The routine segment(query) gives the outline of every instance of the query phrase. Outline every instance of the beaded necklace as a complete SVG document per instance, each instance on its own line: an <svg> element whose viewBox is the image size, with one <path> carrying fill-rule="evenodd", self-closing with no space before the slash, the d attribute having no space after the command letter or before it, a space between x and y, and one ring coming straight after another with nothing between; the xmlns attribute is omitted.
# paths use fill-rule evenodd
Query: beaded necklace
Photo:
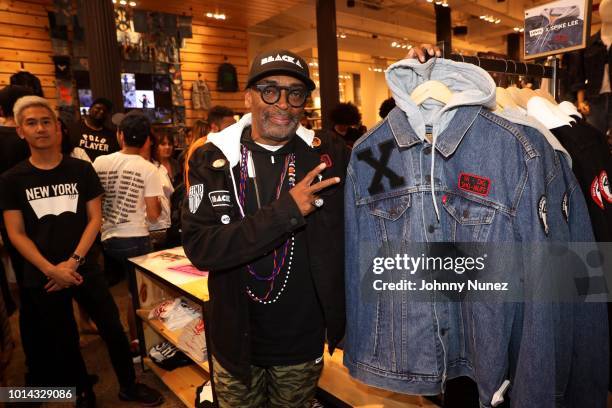
<svg viewBox="0 0 612 408"><path fill-rule="evenodd" d="M247 293L251 299L260 303L265 304L275 303L283 292L286 286L291 270L294 250L295 238L294 233L284 243L280 251L274 250L273 265L272 273L268 276L259 275L249 263L247 269L250 275L259 281L265 281L269 282L269 287L266 293L263 297L257 297L247 285L246 289ZM279 198L285 178L288 177L288 183L289 189L295 186L295 153L290 153L285 158L284 165L276 191L276 199ZM243 145L241 145L241 159L240 176L239 197L240 203L244 209L246 197L246 188L248 176L248 149ZM270 296L274 288L275 279L280 273L287 259L288 252L289 256L287 264L287 270L284 281L282 286L274 298L270 300Z"/></svg>

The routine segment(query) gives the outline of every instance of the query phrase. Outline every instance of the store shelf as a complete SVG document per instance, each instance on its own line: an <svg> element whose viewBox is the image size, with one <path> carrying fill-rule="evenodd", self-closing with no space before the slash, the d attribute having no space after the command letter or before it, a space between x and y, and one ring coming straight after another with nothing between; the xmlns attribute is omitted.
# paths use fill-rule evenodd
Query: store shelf
<svg viewBox="0 0 612 408"><path fill-rule="evenodd" d="M129 259L129 261L147 276L162 282L163 286L167 286L172 287L191 299L195 301L209 301L208 286L208 277L186 273L170 269L170 268L191 265L182 247L175 248L159 251ZM164 254L176 256L176 260L168 259Z"/></svg>
<svg viewBox="0 0 612 408"><path fill-rule="evenodd" d="M350 377L348 370L343 364L343 351L339 349L335 350L333 356L330 356L326 346L324 357L324 366L322 374L318 384L318 387L343 402L354 407L372 406L390 408L437 408L437 405L420 396L400 394L385 390L368 386Z"/></svg>
<svg viewBox="0 0 612 408"><path fill-rule="evenodd" d="M143 309L139 309L136 313L142 320L144 322L156 332L163 337L168 341L174 345L178 347L178 341L181 334L182 330L173 331L168 329L161 321L157 320L148 320L149 310ZM210 370L208 360L202 363L198 362L196 358L191 354L187 351L181 349L195 364L207 374L209 374Z"/></svg>
<svg viewBox="0 0 612 408"><path fill-rule="evenodd" d="M200 370L194 366L189 366L177 368L171 371L167 371L157 366L149 357L144 359L144 364L149 368L167 385L187 407L195 407L195 400L197 387L201 385L209 378L202 374Z"/></svg>

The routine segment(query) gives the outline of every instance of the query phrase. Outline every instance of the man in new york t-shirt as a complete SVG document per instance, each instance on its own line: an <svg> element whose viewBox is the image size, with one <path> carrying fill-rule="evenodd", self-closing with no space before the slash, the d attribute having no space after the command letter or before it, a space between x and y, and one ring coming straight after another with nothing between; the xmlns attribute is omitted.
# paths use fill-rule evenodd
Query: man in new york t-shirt
<svg viewBox="0 0 612 408"><path fill-rule="evenodd" d="M130 355L129 345L119 318L118 311L103 276L89 252L99 230L101 222L101 196L104 191L92 166L87 162L62 155L59 123L48 101L37 96L27 96L18 100L14 108L18 134L28 142L32 155L2 175L0 189L0 203L10 240L26 260L22 277L19 282L21 298L20 320L22 341L28 368L26 383L31 386L77 386L77 406L95 406L95 398L80 351L78 333L72 308L73 297L90 314L107 346L120 384L119 398L153 405L163 400L159 393L135 381L135 374Z"/></svg>
<svg viewBox="0 0 612 408"><path fill-rule="evenodd" d="M106 123L112 108L112 104L107 98L99 98L94 100L87 116L84 116L71 131L72 144L76 147L80 147L85 151L92 162L99 156L117 152L120 148L114 131L106 127Z"/></svg>

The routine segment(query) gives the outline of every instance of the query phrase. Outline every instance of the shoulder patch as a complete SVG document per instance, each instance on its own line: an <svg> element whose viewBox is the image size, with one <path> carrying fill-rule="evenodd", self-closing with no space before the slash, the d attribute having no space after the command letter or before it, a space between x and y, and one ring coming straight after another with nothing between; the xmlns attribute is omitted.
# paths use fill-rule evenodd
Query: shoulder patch
<svg viewBox="0 0 612 408"><path fill-rule="evenodd" d="M204 184L197 184L189 187L188 200L189 198L189 208L191 213L194 214L196 213L200 205L204 195Z"/></svg>

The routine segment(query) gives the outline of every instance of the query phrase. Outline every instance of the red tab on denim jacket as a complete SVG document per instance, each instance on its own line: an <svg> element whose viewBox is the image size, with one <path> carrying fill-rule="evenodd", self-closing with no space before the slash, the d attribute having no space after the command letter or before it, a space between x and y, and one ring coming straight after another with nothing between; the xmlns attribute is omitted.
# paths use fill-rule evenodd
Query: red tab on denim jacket
<svg viewBox="0 0 612 408"><path fill-rule="evenodd" d="M459 176L458 185L459 189L471 192L480 195L484 196L488 196L490 190L491 184L490 179L481 176L465 173L460 173Z"/></svg>

